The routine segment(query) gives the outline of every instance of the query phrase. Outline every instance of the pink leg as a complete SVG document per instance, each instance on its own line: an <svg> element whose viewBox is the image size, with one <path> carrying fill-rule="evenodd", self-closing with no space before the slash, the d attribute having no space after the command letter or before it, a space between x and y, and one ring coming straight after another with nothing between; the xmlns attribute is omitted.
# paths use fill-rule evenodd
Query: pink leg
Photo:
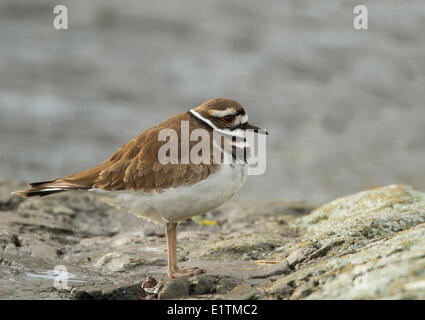
<svg viewBox="0 0 425 320"><path fill-rule="evenodd" d="M176 246L175 242L176 240L175 236L177 223L166 223L165 228L166 238L167 242L168 264L168 274L169 278L175 278L174 272L175 274L176 256L176 252L175 250Z"/></svg>
<svg viewBox="0 0 425 320"><path fill-rule="evenodd" d="M165 231L167 240L168 262L168 274L170 278L175 278L176 273L185 275L190 276L198 275L204 272L204 271L198 268L193 268L185 270L179 269L177 265L177 244L176 231L177 223L166 223L165 227Z"/></svg>
<svg viewBox="0 0 425 320"><path fill-rule="evenodd" d="M177 229L177 223L169 223L168 234L169 240L170 238L171 248L167 249L172 252L168 261L168 270L169 270L168 274L170 275L170 271L172 276L169 276L174 278L176 273L178 273L182 274L186 276L193 276L198 275L202 273L204 273L204 271L198 268L185 269L185 270L180 269L177 265L177 232L176 227ZM170 260L172 264L170 266Z"/></svg>
<svg viewBox="0 0 425 320"><path fill-rule="evenodd" d="M178 262L177 255L177 240L176 236L177 232L176 231L176 227L173 232L173 254L175 259L174 260L174 269L175 273L181 273L185 272L178 268L177 263Z"/></svg>

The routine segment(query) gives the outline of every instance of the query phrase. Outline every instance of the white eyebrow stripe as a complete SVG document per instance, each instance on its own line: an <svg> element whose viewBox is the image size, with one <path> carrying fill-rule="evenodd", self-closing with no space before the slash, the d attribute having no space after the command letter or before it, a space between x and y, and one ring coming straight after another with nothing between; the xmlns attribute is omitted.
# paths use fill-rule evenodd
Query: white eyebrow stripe
<svg viewBox="0 0 425 320"><path fill-rule="evenodd" d="M208 113L213 116L218 117L223 117L227 115L235 115L236 113L236 111L232 108L228 108L224 110L209 110Z"/></svg>
<svg viewBox="0 0 425 320"><path fill-rule="evenodd" d="M238 129L232 130L234 131L227 129L220 129L215 126L210 120L205 118L193 109L192 108L189 112L197 118L208 125L213 129L218 132L223 134L229 136L244 138L245 138L245 135L243 130Z"/></svg>
<svg viewBox="0 0 425 320"><path fill-rule="evenodd" d="M248 121L248 116L249 115L245 114L240 118L240 123L243 124L247 123Z"/></svg>

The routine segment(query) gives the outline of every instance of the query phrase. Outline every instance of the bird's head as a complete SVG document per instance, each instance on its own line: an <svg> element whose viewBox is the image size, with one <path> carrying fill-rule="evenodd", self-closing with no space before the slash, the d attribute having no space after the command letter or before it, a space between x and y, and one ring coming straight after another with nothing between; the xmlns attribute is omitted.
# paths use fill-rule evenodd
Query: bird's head
<svg viewBox="0 0 425 320"><path fill-rule="evenodd" d="M241 104L234 100L223 98L218 98L216 99L212 99L205 102L201 105L191 110L192 114L215 130L230 132L236 134L240 133L244 135L246 130L253 130L254 132L268 134L267 130L258 127L249 123L248 120L248 116Z"/></svg>

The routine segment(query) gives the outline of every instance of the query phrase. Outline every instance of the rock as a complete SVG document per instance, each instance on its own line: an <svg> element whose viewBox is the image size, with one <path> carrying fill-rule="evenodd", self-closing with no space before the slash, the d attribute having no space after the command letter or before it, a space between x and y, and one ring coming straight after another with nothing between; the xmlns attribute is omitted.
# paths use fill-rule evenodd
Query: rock
<svg viewBox="0 0 425 320"><path fill-rule="evenodd" d="M425 222L425 212L421 212L425 206L425 197L423 193L414 190L409 186L393 185L386 187L365 191L352 196L337 199L317 209L310 214L296 221L294 225L298 232L304 234L304 238L324 246L331 246L333 251L348 253L356 251L357 249L374 240L383 238Z"/></svg>
<svg viewBox="0 0 425 320"><path fill-rule="evenodd" d="M256 274L252 275L251 278L256 279L262 279L280 275L287 274L291 272L291 269L289 264L287 260L285 260L280 263L261 271Z"/></svg>
<svg viewBox="0 0 425 320"><path fill-rule="evenodd" d="M306 260L309 256L311 254L317 250L312 246L306 246L298 249L294 251L286 258L287 264L291 267L293 267L298 264L301 263Z"/></svg>
<svg viewBox="0 0 425 320"><path fill-rule="evenodd" d="M5 201L0 201L0 211L5 211L14 210L18 207L20 203L24 201L24 200L22 197L14 196L9 198Z"/></svg>
<svg viewBox="0 0 425 320"><path fill-rule="evenodd" d="M147 295L145 291L142 287L142 284L138 283L133 285L128 286L119 288L111 287L106 287L99 289L94 289L89 291L79 290L75 289L71 290L71 295L73 299L80 300L140 300L144 299Z"/></svg>
<svg viewBox="0 0 425 320"><path fill-rule="evenodd" d="M294 291L291 299L307 298L312 299L397 299L406 298L423 299L425 295L424 289L414 286L405 291L406 284L421 281L425 262L423 250L425 246L425 195L408 186L395 185L374 189L336 200L317 209L310 214L299 219L292 225L301 235L300 243L311 243L326 249L308 264L281 279L274 286L283 285L287 283L313 283L314 285L302 284L300 289ZM272 287L269 291L273 294L277 289ZM294 243L294 249L299 243Z"/></svg>
<svg viewBox="0 0 425 320"><path fill-rule="evenodd" d="M6 255L11 255L18 256L19 254L18 248L13 243L8 243L4 249L3 254Z"/></svg>
<svg viewBox="0 0 425 320"><path fill-rule="evenodd" d="M189 296L190 288L190 283L187 277L180 277L182 278L177 278L169 280L164 281L159 284L158 299L162 300L169 299L175 299L184 298Z"/></svg>
<svg viewBox="0 0 425 320"><path fill-rule="evenodd" d="M293 293L294 289L288 282L284 280L285 281L276 281L267 291L272 295L280 299L285 298L289 296Z"/></svg>
<svg viewBox="0 0 425 320"><path fill-rule="evenodd" d="M204 290L204 293L215 293L220 294L225 293L232 289L240 283L242 281L239 279L234 277L224 276L217 276L213 277L214 281L212 282L212 286L206 290ZM210 277L207 275L203 275L199 277ZM196 286L195 286L197 292L201 292Z"/></svg>
<svg viewBox="0 0 425 320"><path fill-rule="evenodd" d="M203 275L192 278L190 282L191 288L191 290L190 290L192 294L197 295L216 292L217 288L217 285L220 280L218 277L206 275ZM226 291L228 290L224 290L222 291Z"/></svg>
<svg viewBox="0 0 425 320"><path fill-rule="evenodd" d="M133 256L128 253L124 252L117 253L113 251L112 253L108 253L101 257L96 263L96 267L106 267L109 271L114 272L122 272L138 266L142 265L146 262L144 260Z"/></svg>
<svg viewBox="0 0 425 320"><path fill-rule="evenodd" d="M254 300L259 299L259 298L264 296L264 294L258 289L251 285L249 285L241 284L233 289L229 292L222 296L220 299L231 300Z"/></svg>
<svg viewBox="0 0 425 320"><path fill-rule="evenodd" d="M315 277L322 285L308 298L315 299L319 298L334 299L374 299L378 298L391 299L425 299L425 287L408 286L412 283L423 281L423 271L425 267L425 254L423 250L425 246L425 225L421 224L406 231L401 232L392 238L378 241L353 254L333 258L326 264L316 266L316 272L320 270L322 274Z"/></svg>
<svg viewBox="0 0 425 320"><path fill-rule="evenodd" d="M296 287L296 289L295 289L290 297L290 300L297 300L305 297L309 295L312 291L312 289L308 284L304 283Z"/></svg>
<svg viewBox="0 0 425 320"><path fill-rule="evenodd" d="M280 235L264 234L260 233L252 234L248 234L238 235L232 238L210 242L202 248L200 253L202 257L209 259L216 259L221 260L225 259L234 260L232 259L241 260L256 260L268 258L274 253L273 249L287 243L289 238L278 236Z"/></svg>
<svg viewBox="0 0 425 320"><path fill-rule="evenodd" d="M200 276L188 277L183 277L164 281L159 284L158 297L160 299L176 299L191 296L195 296L207 294L222 294L227 292L237 286L241 281L235 278L227 276L199 275Z"/></svg>

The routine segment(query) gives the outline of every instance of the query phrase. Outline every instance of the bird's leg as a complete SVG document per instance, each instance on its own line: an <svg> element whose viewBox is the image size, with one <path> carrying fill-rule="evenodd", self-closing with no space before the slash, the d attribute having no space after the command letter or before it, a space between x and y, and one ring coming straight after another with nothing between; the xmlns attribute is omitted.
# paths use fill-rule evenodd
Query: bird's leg
<svg viewBox="0 0 425 320"><path fill-rule="evenodd" d="M175 245L176 240L175 236L177 223L168 223L168 221L165 225L165 231L167 243L168 263L168 274L169 278L174 278L175 268L177 258L176 255L176 243Z"/></svg>
<svg viewBox="0 0 425 320"><path fill-rule="evenodd" d="M198 275L204 272L204 271L198 268L194 268L182 270L178 268L177 263L177 242L176 231L177 223L166 223L165 227L165 231L167 240L168 262L168 274L170 278L175 278L175 273L182 274L188 276Z"/></svg>
<svg viewBox="0 0 425 320"><path fill-rule="evenodd" d="M175 227L172 233L173 241L173 253L175 258L174 261L174 271L177 273L184 273L184 271L178 268L177 263L178 262L177 255L177 240L176 233L177 235L176 227Z"/></svg>
<svg viewBox="0 0 425 320"><path fill-rule="evenodd" d="M205 272L205 271L200 269L196 267L188 269L182 269L178 268L177 263L178 262L177 255L177 230L176 232L177 223L175 227L172 231L171 235L173 238L173 242L172 240L173 246L174 266L174 272L176 273L183 274L188 276L192 276L201 274Z"/></svg>

